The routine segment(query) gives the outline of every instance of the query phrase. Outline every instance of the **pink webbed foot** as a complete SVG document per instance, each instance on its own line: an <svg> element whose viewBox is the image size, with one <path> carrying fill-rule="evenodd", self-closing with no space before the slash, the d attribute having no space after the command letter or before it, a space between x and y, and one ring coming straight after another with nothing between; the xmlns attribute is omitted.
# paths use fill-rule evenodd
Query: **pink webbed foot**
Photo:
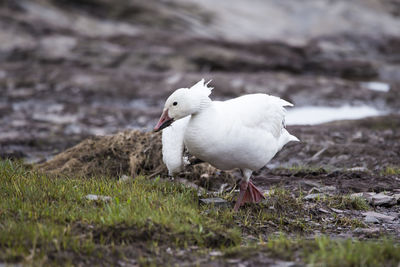
<svg viewBox="0 0 400 267"><path fill-rule="evenodd" d="M239 196L234 208L234 211L238 211L239 207L243 205L245 203L258 203L263 199L265 199L264 195L261 192L251 181L247 182L246 181L242 181L240 185L240 191Z"/></svg>

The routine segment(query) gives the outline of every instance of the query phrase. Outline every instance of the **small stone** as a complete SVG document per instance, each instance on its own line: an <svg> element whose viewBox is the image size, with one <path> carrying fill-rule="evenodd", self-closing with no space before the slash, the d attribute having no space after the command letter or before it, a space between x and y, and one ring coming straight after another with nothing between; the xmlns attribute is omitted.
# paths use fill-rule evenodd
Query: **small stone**
<svg viewBox="0 0 400 267"><path fill-rule="evenodd" d="M333 192L334 192L338 189L334 186L324 186L320 188L321 191L326 193Z"/></svg>
<svg viewBox="0 0 400 267"><path fill-rule="evenodd" d="M362 172L366 172L369 170L365 167L354 167L347 170L350 171L355 171Z"/></svg>
<svg viewBox="0 0 400 267"><path fill-rule="evenodd" d="M224 206L229 205L229 202L221 198L203 198L205 199L200 199L200 203L208 205L212 204L216 206Z"/></svg>
<svg viewBox="0 0 400 267"><path fill-rule="evenodd" d="M339 209L331 208L331 210L337 213L343 213L344 211Z"/></svg>
<svg viewBox="0 0 400 267"><path fill-rule="evenodd" d="M322 208L320 208L319 211L323 213L328 213L330 212Z"/></svg>
<svg viewBox="0 0 400 267"><path fill-rule="evenodd" d="M221 256L224 254L220 251L212 251L208 254L213 257Z"/></svg>
<svg viewBox="0 0 400 267"><path fill-rule="evenodd" d="M315 194L310 194L304 197L304 200L313 200L321 198L325 196L325 194L319 193L313 193Z"/></svg>
<svg viewBox="0 0 400 267"><path fill-rule="evenodd" d="M366 216L365 221L367 221L367 219L373 221L372 217L379 221L391 222L392 221L396 218L395 217L371 211L369 211L367 212L362 213L362 215Z"/></svg>
<svg viewBox="0 0 400 267"><path fill-rule="evenodd" d="M354 233L361 234L365 234L369 236L380 233L380 229L378 227L375 227L371 228L356 228L354 231Z"/></svg>
<svg viewBox="0 0 400 267"><path fill-rule="evenodd" d="M371 199L371 204L375 206L392 206L396 204L397 203L397 199L395 197L391 196L389 196L383 193L378 193L380 194L373 195Z"/></svg>
<svg viewBox="0 0 400 267"><path fill-rule="evenodd" d="M89 194L85 196L86 199L96 201L104 201L106 202L111 201L112 198L109 196L96 195L92 194Z"/></svg>
<svg viewBox="0 0 400 267"><path fill-rule="evenodd" d="M295 262L287 261L282 261L278 260L272 265L270 266L277 267L294 267L299 265Z"/></svg>
<svg viewBox="0 0 400 267"><path fill-rule="evenodd" d="M366 200L371 204L372 202L372 197L377 194L374 192L362 192L360 193L355 193L350 195L350 198L362 198Z"/></svg>
<svg viewBox="0 0 400 267"><path fill-rule="evenodd" d="M364 220L366 223L380 223L380 221L376 218L372 216L366 216Z"/></svg>

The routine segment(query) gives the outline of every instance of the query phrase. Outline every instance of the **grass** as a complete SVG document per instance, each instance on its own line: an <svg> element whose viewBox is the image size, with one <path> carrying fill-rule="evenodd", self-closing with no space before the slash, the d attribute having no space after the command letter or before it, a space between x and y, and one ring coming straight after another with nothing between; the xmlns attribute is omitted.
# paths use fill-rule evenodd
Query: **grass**
<svg viewBox="0 0 400 267"><path fill-rule="evenodd" d="M118 260L128 257L123 253L128 253L143 265L168 265L162 256L167 247L183 249L194 246L198 247L198 255L207 255L207 251L211 249L222 250L227 257L240 256L243 260L257 252L266 253L271 257L313 264L317 266L393 266L400 261L400 252L397 244L389 240L366 242L347 240L333 240L323 236L310 240L300 236L314 230L308 221L317 219L313 214L317 208L309 208L304 201L302 195L298 196L287 190L277 187L272 189L265 202L255 205L248 205L237 213L228 208L217 209L199 205L197 192L178 184L160 180L138 177L131 182L119 183L114 179L103 177L84 179L73 177L57 178L38 173L27 168L20 162L0 161L0 262L14 262L37 265L75 265L84 263L98 265L115 265ZM364 210L366 203L344 196L323 199L325 205L338 208ZM361 228L363 223L355 219L338 216L328 224ZM89 194L111 196L111 201L90 201L84 197ZM299 237L291 238L285 235L274 236L275 231L282 231ZM242 238L248 236L258 237L258 241ZM236 196L226 193L225 198L232 199ZM159 259L154 261L152 257Z"/></svg>
<svg viewBox="0 0 400 267"><path fill-rule="evenodd" d="M17 163L9 161L0 161L0 168L0 244L0 261L39 261L49 254L67 250L80 254L90 255L97 247L118 244L127 244L138 241L165 242L181 246L193 244L200 246L215 247L227 246L240 243L240 232L234 225L232 211L225 211L223 216L214 213L207 216L202 216L202 208L198 206L196 191L172 183L146 179L139 177L131 183L121 184L112 179L100 178L87 179L67 178L53 178L28 170ZM88 194L112 196L112 200L107 203L100 201L90 201L84 198Z"/></svg>
<svg viewBox="0 0 400 267"><path fill-rule="evenodd" d="M248 259L260 252L267 254L271 257L289 261L299 261L307 263L311 266L340 266L344 267L367 266L393 266L397 267L400 261L400 246L390 239L384 239L377 241L356 241L349 239L331 239L325 236L317 237L313 239L305 239L300 237L290 238L283 234L271 237L268 241L258 245L254 244L247 247L248 248L236 247L227 249L224 256L227 258L231 257Z"/></svg>
<svg viewBox="0 0 400 267"><path fill-rule="evenodd" d="M381 175L389 176L394 175L400 175L400 167L392 166L387 166L386 168L381 171Z"/></svg>
<svg viewBox="0 0 400 267"><path fill-rule="evenodd" d="M323 199L323 201L327 206L338 209L347 210L345 209L352 210L356 210L365 211L370 209L369 205L365 199L360 197L352 197L348 195L335 195L333 196L328 196Z"/></svg>

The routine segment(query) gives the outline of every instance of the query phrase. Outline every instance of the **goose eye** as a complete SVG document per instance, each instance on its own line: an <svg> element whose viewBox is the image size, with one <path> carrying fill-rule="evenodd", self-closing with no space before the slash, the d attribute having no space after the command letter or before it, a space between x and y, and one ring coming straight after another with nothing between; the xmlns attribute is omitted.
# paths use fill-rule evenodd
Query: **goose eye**
<svg viewBox="0 0 400 267"><path fill-rule="evenodd" d="M177 102L173 102L173 106L176 106L178 103Z"/></svg>

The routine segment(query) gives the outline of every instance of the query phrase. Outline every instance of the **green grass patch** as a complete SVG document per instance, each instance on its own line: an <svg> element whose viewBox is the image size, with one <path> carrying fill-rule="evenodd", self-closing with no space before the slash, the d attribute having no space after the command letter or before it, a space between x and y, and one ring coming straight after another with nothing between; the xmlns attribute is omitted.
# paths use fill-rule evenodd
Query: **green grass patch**
<svg viewBox="0 0 400 267"><path fill-rule="evenodd" d="M271 237L267 241L260 244L253 244L246 247L234 247L225 250L224 257L229 258L233 257L236 258L249 259L259 252L266 254L273 258L278 258L283 260L303 262L312 266L339 266L343 267L368 266L397 266L400 262L400 246L390 239L385 239L373 241L356 241L349 239L331 239L326 236L322 236L311 239L305 239L300 237L294 238L290 238L283 234Z"/></svg>
<svg viewBox="0 0 400 267"><path fill-rule="evenodd" d="M371 209L369 205L365 199L360 197L352 197L348 195L335 195L333 196L328 196L324 198L323 197L323 202L328 206L332 208L340 209L347 210L345 209L355 210L359 210L363 211Z"/></svg>
<svg viewBox="0 0 400 267"><path fill-rule="evenodd" d="M194 244L199 246L216 247L228 246L240 243L240 231L235 226L232 210L214 211L208 214L204 213L205 208L199 207L197 193L180 185L155 179L151 180L139 177L130 183L117 183L115 179L99 178L86 179L70 178L54 178L26 169L19 163L8 161L0 161L0 261L10 262L40 260L50 253L65 251L89 255L99 246L122 245L140 241L166 243L178 246ZM84 197L89 194L110 196L112 201L90 201Z"/></svg>
<svg viewBox="0 0 400 267"><path fill-rule="evenodd" d="M392 166L387 166L386 168L381 171L381 175L389 176L394 175L400 175L400 167Z"/></svg>

